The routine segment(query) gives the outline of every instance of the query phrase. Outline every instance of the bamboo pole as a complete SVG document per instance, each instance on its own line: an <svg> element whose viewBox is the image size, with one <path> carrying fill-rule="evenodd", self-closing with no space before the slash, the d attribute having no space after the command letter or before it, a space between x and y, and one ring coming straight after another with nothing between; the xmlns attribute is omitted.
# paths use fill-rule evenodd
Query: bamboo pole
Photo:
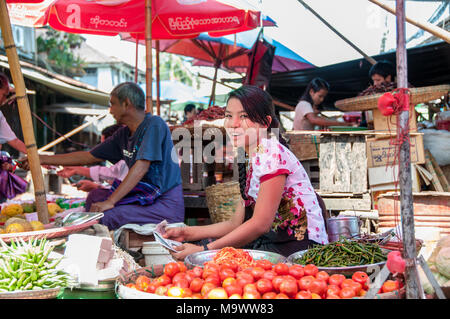
<svg viewBox="0 0 450 319"><path fill-rule="evenodd" d="M67 133L57 139L42 147L38 149L38 152L43 152L63 141L77 133L94 123L95 121L100 119L106 116L108 114L104 114L100 115L87 122Z"/></svg>
<svg viewBox="0 0 450 319"><path fill-rule="evenodd" d="M416 256L416 247L414 217L411 170L409 135L409 110L399 112L399 130L406 135L400 146L399 159L399 170L400 200L401 218L404 253L404 257L406 261L405 275L406 283L406 299L419 299L421 294L419 290L418 273L415 260ZM405 20L405 7L404 0L397 0L396 3L397 12L396 17L397 41L396 61L397 63L397 88L408 88L407 59L405 32L406 25Z"/></svg>
<svg viewBox="0 0 450 319"><path fill-rule="evenodd" d="M418 27L425 31L426 31L443 40L447 42L448 43L450 43L450 32L447 31L426 21L420 21L414 20L405 16L405 20L409 23ZM371 2L375 4L389 12L395 15L396 15L396 10L387 5L384 4L377 0L368 0Z"/></svg>
<svg viewBox="0 0 450 319"><path fill-rule="evenodd" d="M218 66L216 62L214 76L213 80L212 89L212 90L210 98L208 105L209 106L213 105L213 101L215 100L215 92L217 80Z"/></svg>
<svg viewBox="0 0 450 319"><path fill-rule="evenodd" d="M152 33L151 35L152 29L152 16L151 12L152 0L146 0L145 13L145 34L146 56L146 113L153 113L152 88Z"/></svg>
<svg viewBox="0 0 450 319"><path fill-rule="evenodd" d="M365 53L349 40L338 31L332 26L315 11L310 7L302 0L296 0L299 2L308 10L311 12L323 23L335 33L348 44L354 49L362 55L367 61L373 65L377 62L376 61Z"/></svg>
<svg viewBox="0 0 450 319"><path fill-rule="evenodd" d="M156 107L157 115L160 116L160 58L159 60L160 54L160 45L159 40L156 40L155 46L156 52L156 88L157 92L156 103Z"/></svg>
<svg viewBox="0 0 450 319"><path fill-rule="evenodd" d="M7 55L10 67L11 75L16 91L19 114L25 143L27 150L27 154L34 187L36 207L39 221L45 224L49 222L45 188L43 177L34 134L31 113L24 80L17 52L12 33L6 0L0 0L0 23L4 45Z"/></svg>
<svg viewBox="0 0 450 319"><path fill-rule="evenodd" d="M138 83L138 50L139 40L137 35L136 40L135 57L135 83Z"/></svg>

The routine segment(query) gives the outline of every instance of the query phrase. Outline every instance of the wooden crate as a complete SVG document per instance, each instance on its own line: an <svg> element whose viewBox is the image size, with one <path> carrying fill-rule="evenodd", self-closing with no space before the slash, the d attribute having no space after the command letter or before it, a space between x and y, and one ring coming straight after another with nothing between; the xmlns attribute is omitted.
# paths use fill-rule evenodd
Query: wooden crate
<svg viewBox="0 0 450 319"><path fill-rule="evenodd" d="M305 170L309 178L314 189L316 189L316 190L320 188L320 177L319 160L317 159L312 159L310 160L305 160L301 161L301 163Z"/></svg>
<svg viewBox="0 0 450 319"><path fill-rule="evenodd" d="M365 137L362 135L356 135L343 134L341 135L325 135L321 137L319 165L320 171L320 190L324 193L350 193L359 194L367 192L368 187L367 176L367 163Z"/></svg>
<svg viewBox="0 0 450 319"><path fill-rule="evenodd" d="M315 135L302 134L302 132L294 131L289 131L284 134L284 136L288 142L291 150L296 156L300 161L315 159L318 159L319 155L319 151L320 137Z"/></svg>
<svg viewBox="0 0 450 319"><path fill-rule="evenodd" d="M373 116L374 130L378 132L397 132L397 115L388 116L384 116L378 108L372 110ZM414 108L411 108L410 112L409 125L410 132L417 132L417 126L416 113ZM384 138L381 136L376 136L377 139Z"/></svg>

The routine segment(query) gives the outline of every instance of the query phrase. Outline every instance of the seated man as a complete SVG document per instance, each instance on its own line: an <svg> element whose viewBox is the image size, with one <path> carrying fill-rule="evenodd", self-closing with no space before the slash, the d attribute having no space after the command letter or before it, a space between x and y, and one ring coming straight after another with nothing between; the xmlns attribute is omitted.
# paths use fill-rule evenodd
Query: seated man
<svg viewBox="0 0 450 319"><path fill-rule="evenodd" d="M127 126L120 129L111 137L88 152L84 151L48 156L40 155L41 164L69 166L94 164L107 160L114 163L124 160L130 169L123 181L116 179L110 189L96 189L89 194L86 205L86 211L104 212L104 217L99 221L111 230L117 229L126 224L137 224L158 223L165 219L170 223L184 222L184 202L181 183L181 175L178 163L171 158L176 159L176 155L172 156L174 149L170 131L167 125L161 117L145 113L145 94L139 86L131 82L125 82L115 87L110 94L110 112L118 123ZM28 167L26 160L23 167Z"/></svg>

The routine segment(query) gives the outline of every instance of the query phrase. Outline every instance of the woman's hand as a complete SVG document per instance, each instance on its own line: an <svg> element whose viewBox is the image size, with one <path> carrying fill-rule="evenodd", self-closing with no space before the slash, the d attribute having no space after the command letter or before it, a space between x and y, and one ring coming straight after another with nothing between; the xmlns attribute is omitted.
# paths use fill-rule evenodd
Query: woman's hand
<svg viewBox="0 0 450 319"><path fill-rule="evenodd" d="M94 203L91 206L90 211L93 212L103 212L110 209L114 208L114 204L112 201L108 200L106 200L106 201Z"/></svg>
<svg viewBox="0 0 450 319"><path fill-rule="evenodd" d="M82 180L75 184L77 188L77 189L82 191L89 192L93 190L101 187L100 185L92 181L88 180Z"/></svg>
<svg viewBox="0 0 450 319"><path fill-rule="evenodd" d="M61 170L57 172L57 175L62 177L64 178L68 178L73 176L74 175L78 174L76 167L74 167L68 166L70 167L65 167Z"/></svg>
<svg viewBox="0 0 450 319"><path fill-rule="evenodd" d="M173 248L179 252L176 253L172 251L170 252L173 258L181 261L185 259L185 257L191 254L205 250L203 248L203 247L197 245L186 243L184 244Z"/></svg>
<svg viewBox="0 0 450 319"><path fill-rule="evenodd" d="M189 235L189 228L190 227L186 226L184 227L166 228L166 231L164 235L163 233L163 237L169 239L181 242L190 240Z"/></svg>

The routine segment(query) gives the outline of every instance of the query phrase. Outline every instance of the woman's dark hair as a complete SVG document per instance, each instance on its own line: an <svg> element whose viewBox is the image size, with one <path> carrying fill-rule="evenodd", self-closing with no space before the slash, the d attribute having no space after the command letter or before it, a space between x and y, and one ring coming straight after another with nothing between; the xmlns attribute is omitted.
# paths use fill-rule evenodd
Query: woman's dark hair
<svg viewBox="0 0 450 319"><path fill-rule="evenodd" d="M322 89L324 89L328 91L330 90L330 86L328 82L323 79L316 77L309 82L303 94L300 99L300 101L305 101L309 102L312 106L314 104L311 96L309 92L310 92L311 88L314 92L318 92Z"/></svg>
<svg viewBox="0 0 450 319"><path fill-rule="evenodd" d="M184 114L189 113L187 112L191 112L196 108L195 104L189 103L190 104L186 104L184 110Z"/></svg>
<svg viewBox="0 0 450 319"><path fill-rule="evenodd" d="M125 126L117 124L116 124L109 126L103 129L101 133L104 137L106 139L113 135L117 130Z"/></svg>
<svg viewBox="0 0 450 319"><path fill-rule="evenodd" d="M272 97L265 91L255 86L245 85L228 93L227 103L231 98L235 98L239 100L248 116L250 121L264 125L268 125L268 133L273 133L272 130L280 128L280 123L275 113ZM245 160L243 160L245 152L243 149L238 149L238 159L239 179L241 195L243 199L247 199L245 194L246 178L246 167ZM290 148L284 138L279 134L276 135L282 145L283 144L286 148ZM268 121L267 116L271 117L271 122Z"/></svg>
<svg viewBox="0 0 450 319"><path fill-rule="evenodd" d="M385 78L390 75L391 75L391 79L393 82L396 73L395 70L394 65L390 62L386 60L383 60L379 61L370 68L369 72L369 76L371 79L373 75L377 74Z"/></svg>

